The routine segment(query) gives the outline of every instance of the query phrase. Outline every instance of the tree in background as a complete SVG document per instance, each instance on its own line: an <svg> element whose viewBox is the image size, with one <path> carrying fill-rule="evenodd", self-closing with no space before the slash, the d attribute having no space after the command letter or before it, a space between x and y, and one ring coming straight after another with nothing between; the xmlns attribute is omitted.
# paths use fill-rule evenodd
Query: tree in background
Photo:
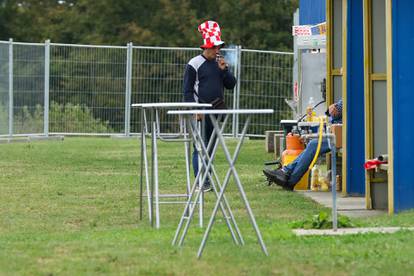
<svg viewBox="0 0 414 276"><path fill-rule="evenodd" d="M12 36L16 41L41 42L50 38L53 42L66 43L103 44L124 45L130 41L137 45L172 46L194 46L200 44L201 38L197 31L198 24L209 19L215 20L221 24L225 41L231 44L239 44L246 48L273 50L282 50L291 49L292 42L291 31L293 12L298 7L298 0L280 0L276 1L266 0L258 1L252 0L146 0L142 1L114 0L0 0L0 39L5 40Z"/></svg>
<svg viewBox="0 0 414 276"><path fill-rule="evenodd" d="M0 40L7 40L10 36L16 41L33 42L43 42L47 39L57 43L119 45L125 46L130 40L134 45L161 46L198 47L203 42L196 26L207 20L214 20L220 23L223 34L223 39L229 45L241 45L245 48L256 49L289 51L292 47L291 29L293 13L298 4L298 0L220 0L138 0L0 0ZM124 126L126 49L95 49L52 45L50 51L50 102L55 102L57 106L64 106L88 108L86 119L105 123L104 127L97 127L95 131L106 131L123 132ZM182 75L187 61L200 51L185 52L172 50L161 56L157 50L145 49L133 49L132 102L180 101L182 96ZM277 106L284 106L284 97L289 97L291 84L291 60L285 61L258 54L243 54L242 61L241 79L250 80L262 80L252 86L251 82L242 82L240 92L243 98L240 102L240 107L244 107L254 100L258 108L266 107L271 103ZM43 68L39 63L29 62L32 54L31 49L27 48L28 54L20 62L15 61L15 77L21 71L24 76L33 75L42 77ZM19 95L19 86L15 84L14 105L25 109L35 117L35 104L25 102L33 99L34 92L29 98L23 86ZM43 88L34 89L25 76L22 83L37 91L35 103L41 105L43 101ZM275 123L288 115L274 113ZM131 121L139 121L136 112L132 112ZM231 102L233 97L231 93L226 93L226 101ZM267 64L259 68L251 63ZM56 112L64 110L54 108Z"/></svg>

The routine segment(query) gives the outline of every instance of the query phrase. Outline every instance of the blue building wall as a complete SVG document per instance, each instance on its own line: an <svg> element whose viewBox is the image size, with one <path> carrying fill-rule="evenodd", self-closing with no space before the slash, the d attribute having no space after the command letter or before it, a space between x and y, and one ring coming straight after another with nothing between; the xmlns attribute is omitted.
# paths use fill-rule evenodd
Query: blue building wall
<svg viewBox="0 0 414 276"><path fill-rule="evenodd" d="M364 79L363 48L363 5L362 0L348 0L348 12L347 41L348 54L347 55L347 147L347 193L365 195L365 173L363 165L365 161L364 124Z"/></svg>
<svg viewBox="0 0 414 276"><path fill-rule="evenodd" d="M326 21L326 0L300 0L299 7L299 24L302 25L314 25Z"/></svg>
<svg viewBox="0 0 414 276"><path fill-rule="evenodd" d="M414 0L392 0L392 48L393 70L392 74L393 90L393 140L394 162L394 211L397 212L414 208L414 179L412 158L414 154L413 138L414 132L412 125L414 97L413 87L414 81L414 74L412 68L414 64L414 17L411 13L414 9ZM347 188L350 193L365 194L365 174L362 168L365 160L364 138L364 88L363 65L363 23L362 0L348 0L348 19L347 34L348 38L347 45L348 49L347 64L347 97L348 101L347 110L348 121L347 136L348 147L347 166ZM300 0L300 24L317 24L326 20L325 11L325 0Z"/></svg>
<svg viewBox="0 0 414 276"><path fill-rule="evenodd" d="M413 48L414 42L414 15L413 17L414 3L412 0L392 0L392 18L393 24L392 28L393 38L392 54L393 62L393 134L394 164L394 208L396 212L407 209L414 208L414 185L413 162L412 158L414 154L413 144L414 130L412 121L414 117L413 114L414 92L413 88L414 80L413 66L414 56Z"/></svg>
<svg viewBox="0 0 414 276"><path fill-rule="evenodd" d="M347 62L348 66L347 75L347 116L348 120L347 133L347 189L348 193L361 195L365 194L365 172L363 166L365 159L364 126L364 89L363 56L363 5L362 0L348 0L348 14L347 43L348 51ZM326 0L300 0L299 11L299 20L301 25L311 25L320 23L326 21Z"/></svg>

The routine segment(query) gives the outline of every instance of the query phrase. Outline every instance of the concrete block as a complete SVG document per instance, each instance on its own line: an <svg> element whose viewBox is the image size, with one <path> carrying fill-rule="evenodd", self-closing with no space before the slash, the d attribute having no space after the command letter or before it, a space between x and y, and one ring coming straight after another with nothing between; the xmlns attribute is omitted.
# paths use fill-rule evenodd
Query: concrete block
<svg viewBox="0 0 414 276"><path fill-rule="evenodd" d="M265 131L265 150L268 154L269 153L274 151L274 146L273 135L277 132L275 131Z"/></svg>
<svg viewBox="0 0 414 276"><path fill-rule="evenodd" d="M283 131L269 130L270 131L265 131L265 151L269 153L273 153L275 149L274 139L274 135L277 134L283 133Z"/></svg>
<svg viewBox="0 0 414 276"><path fill-rule="evenodd" d="M283 139L284 135L283 133L275 133L273 137L274 153L274 159L276 159L281 156L281 151L283 147L282 148L283 143Z"/></svg>

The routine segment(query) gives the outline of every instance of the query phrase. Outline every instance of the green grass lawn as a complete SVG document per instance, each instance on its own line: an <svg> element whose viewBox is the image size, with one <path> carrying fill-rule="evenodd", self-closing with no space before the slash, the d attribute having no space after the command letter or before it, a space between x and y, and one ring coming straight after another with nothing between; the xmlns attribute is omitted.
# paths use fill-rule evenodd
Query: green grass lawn
<svg viewBox="0 0 414 276"><path fill-rule="evenodd" d="M286 192L273 186L267 187L261 172L263 162L272 158L270 154L264 153L264 140L247 140L241 153L237 168L270 255L266 258L261 251L234 183L229 182L228 197L246 242L245 246L239 247L234 245L221 216L216 220L201 261L195 257L203 232L194 222L191 226L185 244L181 249L170 245L184 205L161 205L161 230L155 230L149 226L145 208L143 221L138 220L138 169L140 159L138 141L134 139L84 138L67 138L63 141L47 141L26 143L0 144L0 275L92 275L96 274L135 275L271 275L275 274L324 275L412 275L414 271L414 233L405 231L392 234L372 234L336 237L297 237L291 233L292 222L305 219L326 209L297 193ZM175 143L159 143L160 192L185 192L183 145ZM414 226L414 212L405 212L391 217L387 215L367 219L351 220L359 226ZM205 220L211 212L215 197L213 193L207 193ZM216 159L216 167L222 177L227 167L221 154ZM233 148L237 143L229 141Z"/></svg>

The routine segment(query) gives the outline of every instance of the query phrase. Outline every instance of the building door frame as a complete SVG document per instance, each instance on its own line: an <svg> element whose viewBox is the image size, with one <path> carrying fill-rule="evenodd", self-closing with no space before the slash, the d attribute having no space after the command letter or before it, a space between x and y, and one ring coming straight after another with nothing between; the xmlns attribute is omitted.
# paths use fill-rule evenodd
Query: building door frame
<svg viewBox="0 0 414 276"><path fill-rule="evenodd" d="M364 76L365 118L365 159L371 159L375 158L374 153L374 148L373 135L374 131L373 122L373 88L376 83L386 81L387 133L387 150L388 158L387 183L388 211L390 214L394 213L394 188L393 165L393 131L392 88L392 8L392 0L385 0L385 34L385 61L386 67L384 71L380 72L375 72L373 64L374 60L373 40L372 36L373 30L372 2L378 0L363 0L364 44ZM368 210L373 208L371 193L371 185L375 185L375 183L384 181L384 179L376 178L372 171L366 171L366 206Z"/></svg>
<svg viewBox="0 0 414 276"><path fill-rule="evenodd" d="M347 18L348 0L327 0L326 5L327 42L326 46L327 48L327 80L326 84L327 96L327 106L328 106L335 102L335 79L341 78L341 88L343 105L342 118L342 176L341 180L342 194L347 195L347 172L346 168L347 160L347 111L346 113L347 105ZM334 19L338 17L337 11L340 11L340 23ZM335 36L334 32L338 31L342 32L340 36ZM335 41L335 37L340 39L340 43ZM339 45L341 47L334 47Z"/></svg>

